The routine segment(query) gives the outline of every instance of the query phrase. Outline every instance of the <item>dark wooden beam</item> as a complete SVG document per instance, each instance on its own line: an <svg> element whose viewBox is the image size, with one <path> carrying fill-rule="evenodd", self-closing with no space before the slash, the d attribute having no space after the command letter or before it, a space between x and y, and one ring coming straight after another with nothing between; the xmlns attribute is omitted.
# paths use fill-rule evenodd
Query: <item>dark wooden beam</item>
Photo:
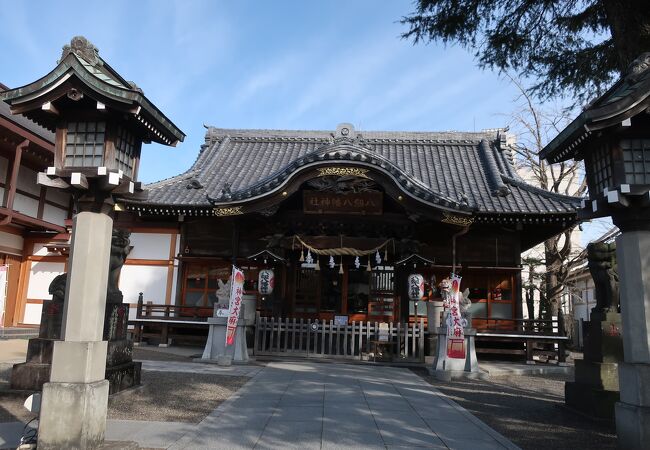
<svg viewBox="0 0 650 450"><path fill-rule="evenodd" d="M3 127L16 134L20 136L24 139L28 139L34 144L38 146L47 151L54 152L54 143L47 141L23 128L10 121L5 118L0 116L0 127Z"/></svg>
<svg viewBox="0 0 650 450"><path fill-rule="evenodd" d="M58 233L65 233L66 231L65 227L57 225L38 219L13 211L6 209L8 208L0 207L0 215L8 216L11 213L13 213L13 222L23 225L57 232Z"/></svg>

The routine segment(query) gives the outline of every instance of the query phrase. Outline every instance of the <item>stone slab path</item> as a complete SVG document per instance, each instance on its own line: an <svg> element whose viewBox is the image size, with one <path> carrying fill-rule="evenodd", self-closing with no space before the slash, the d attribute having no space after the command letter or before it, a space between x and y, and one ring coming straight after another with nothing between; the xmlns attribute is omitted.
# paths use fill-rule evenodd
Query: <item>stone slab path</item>
<svg viewBox="0 0 650 450"><path fill-rule="evenodd" d="M380 366L309 362L275 362L269 364L236 393L168 449L272 449L276 448L325 449L394 449L403 448L460 449L517 449L515 445L430 386L419 377L407 369Z"/></svg>
<svg viewBox="0 0 650 450"><path fill-rule="evenodd" d="M252 376L251 380L198 424L159 422L108 420L106 440L132 440L147 448L190 449L398 449L414 448L471 450L518 449L515 445L429 385L408 369L360 364L345 364L326 362L272 362L264 366L233 366L226 368L209 364L162 362L147 362L142 369ZM15 447L24 426L19 423L0 424L0 448Z"/></svg>

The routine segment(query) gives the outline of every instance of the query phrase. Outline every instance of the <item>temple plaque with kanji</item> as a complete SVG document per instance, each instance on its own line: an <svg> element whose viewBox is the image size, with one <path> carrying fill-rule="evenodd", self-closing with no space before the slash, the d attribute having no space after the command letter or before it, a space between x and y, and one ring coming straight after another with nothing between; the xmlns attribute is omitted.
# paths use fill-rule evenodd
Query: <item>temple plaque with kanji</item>
<svg viewBox="0 0 650 450"><path fill-rule="evenodd" d="M367 192L339 194L329 192L303 191L303 209L305 214L341 214L364 215L382 215L382 210L383 194L380 192Z"/></svg>

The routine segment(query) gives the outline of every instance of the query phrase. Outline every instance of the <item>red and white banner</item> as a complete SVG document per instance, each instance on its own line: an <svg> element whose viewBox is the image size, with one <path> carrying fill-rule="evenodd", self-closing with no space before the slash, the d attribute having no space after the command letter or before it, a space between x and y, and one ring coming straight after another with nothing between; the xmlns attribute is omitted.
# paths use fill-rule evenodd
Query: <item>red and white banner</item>
<svg viewBox="0 0 650 450"><path fill-rule="evenodd" d="M451 284L449 300L449 313L447 317L447 357L454 358L465 359L464 321L461 315L460 308L460 287L461 277L454 274L451 277Z"/></svg>
<svg viewBox="0 0 650 450"><path fill-rule="evenodd" d="M233 265L233 269L231 277L231 288L229 304L229 311L227 323L226 340L225 346L232 345L234 342L237 324L239 317L241 308L243 292L243 287L245 278L242 270Z"/></svg>

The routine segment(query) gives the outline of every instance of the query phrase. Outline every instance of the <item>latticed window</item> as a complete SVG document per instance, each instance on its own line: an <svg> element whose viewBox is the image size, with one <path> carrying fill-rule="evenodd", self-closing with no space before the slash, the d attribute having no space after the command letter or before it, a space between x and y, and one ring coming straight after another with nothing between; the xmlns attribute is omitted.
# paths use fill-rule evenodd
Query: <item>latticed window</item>
<svg viewBox="0 0 650 450"><path fill-rule="evenodd" d="M69 167L98 167L103 165L105 126L105 122L70 122L68 125L66 142L65 165Z"/></svg>
<svg viewBox="0 0 650 450"><path fill-rule="evenodd" d="M650 139L626 139L621 141L625 170L625 181L630 184L650 184Z"/></svg>
<svg viewBox="0 0 650 450"><path fill-rule="evenodd" d="M135 138L126 128L120 127L118 129L117 138L115 144L117 168L123 171L126 176L131 177L132 178L135 158Z"/></svg>
<svg viewBox="0 0 650 450"><path fill-rule="evenodd" d="M600 146L593 152L592 157L593 176L595 191L591 195L596 195L612 185L612 173L609 149L605 146Z"/></svg>

